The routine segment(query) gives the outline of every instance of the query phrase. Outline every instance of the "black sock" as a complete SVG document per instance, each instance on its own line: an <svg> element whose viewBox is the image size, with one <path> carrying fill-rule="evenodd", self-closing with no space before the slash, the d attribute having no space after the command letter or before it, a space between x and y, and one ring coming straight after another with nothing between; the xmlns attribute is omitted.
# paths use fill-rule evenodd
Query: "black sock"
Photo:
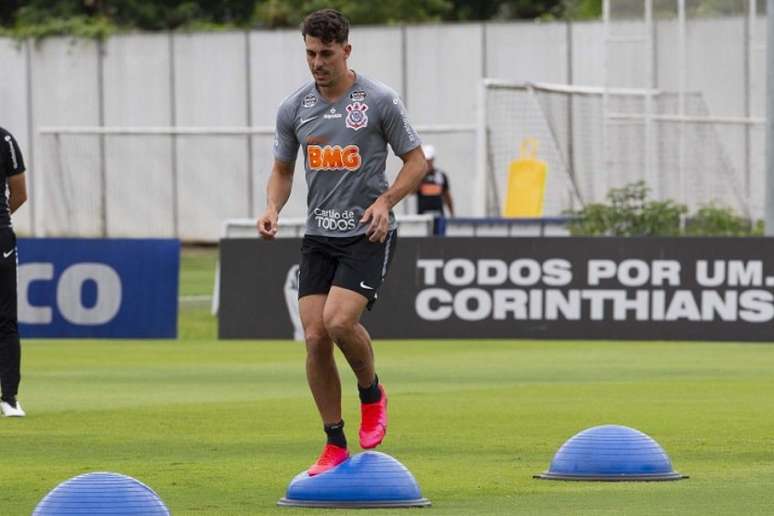
<svg viewBox="0 0 774 516"><path fill-rule="evenodd" d="M343 429L344 425L344 421L342 420L339 422L334 424L328 425L324 425L324 430L327 436L327 443L332 444L341 448L347 448L347 443L345 435Z"/></svg>
<svg viewBox="0 0 774 516"><path fill-rule="evenodd" d="M2 396L4 397L0 398L2 401L7 403L13 407L16 408L16 397L14 396L8 397Z"/></svg>
<svg viewBox="0 0 774 516"><path fill-rule="evenodd" d="M362 403L366 404L375 403L381 400L381 391L378 387L379 383L378 377L379 376L375 375L375 379L371 386L363 388L358 385L359 396Z"/></svg>

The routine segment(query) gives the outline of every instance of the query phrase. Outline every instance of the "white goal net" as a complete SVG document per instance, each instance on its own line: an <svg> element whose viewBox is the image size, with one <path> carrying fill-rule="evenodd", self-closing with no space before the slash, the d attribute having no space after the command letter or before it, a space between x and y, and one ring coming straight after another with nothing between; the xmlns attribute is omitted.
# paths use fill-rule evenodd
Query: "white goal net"
<svg viewBox="0 0 774 516"><path fill-rule="evenodd" d="M747 191L746 182L763 174L763 162L753 157L763 155L763 120L747 118L713 117L700 93L677 93L657 90L597 88L563 85L511 83L488 79L484 81L487 213L498 214L506 192L509 163L517 158L520 143L530 137L539 141L538 158L546 162L548 167L544 206L544 215L557 215L586 203L602 201L609 189L644 180L654 198L684 203L691 209L711 203L728 206L747 216L761 217L763 202L756 191ZM742 137L752 131L753 137L749 139ZM753 156L743 160L738 156Z"/></svg>

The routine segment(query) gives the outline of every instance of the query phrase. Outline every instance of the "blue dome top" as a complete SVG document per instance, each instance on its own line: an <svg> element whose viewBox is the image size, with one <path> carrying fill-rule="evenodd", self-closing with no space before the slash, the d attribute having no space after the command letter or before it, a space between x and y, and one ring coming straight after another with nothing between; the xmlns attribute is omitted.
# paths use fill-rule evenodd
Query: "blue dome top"
<svg viewBox="0 0 774 516"><path fill-rule="evenodd" d="M134 478L120 474L104 472L95 472L77 476L61 483L45 496L34 510L33 516L61 516L78 514L123 515L169 516L169 511L163 502L151 488Z"/></svg>
<svg viewBox="0 0 774 516"><path fill-rule="evenodd" d="M279 501L279 505L317 507L389 507L429 505L429 501L423 498L415 478L404 465L389 455L380 452L368 451L354 456L330 471L311 477L304 471L295 477L288 487L286 497Z"/></svg>
<svg viewBox="0 0 774 516"><path fill-rule="evenodd" d="M575 435L565 442L556 453L547 472L540 478L576 480L674 480L684 477L673 471L671 460L660 445L649 436L635 429L619 425L603 425L587 429Z"/></svg>

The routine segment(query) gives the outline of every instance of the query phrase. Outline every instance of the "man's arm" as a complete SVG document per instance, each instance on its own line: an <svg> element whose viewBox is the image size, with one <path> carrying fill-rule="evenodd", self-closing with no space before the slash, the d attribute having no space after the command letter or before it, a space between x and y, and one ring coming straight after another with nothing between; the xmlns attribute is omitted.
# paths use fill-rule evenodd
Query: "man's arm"
<svg viewBox="0 0 774 516"><path fill-rule="evenodd" d="M384 242L389 228L389 211L401 200L410 193L416 191L418 185L426 173L427 166L423 151L419 145L412 150L400 156L403 161L403 165L391 187L378 198L364 213L360 221L362 223L370 222L367 232L370 242Z"/></svg>
<svg viewBox="0 0 774 516"><path fill-rule="evenodd" d="M7 179L7 183L9 191L8 205L10 213L14 213L27 199L27 193L25 177L25 165L21 150L14 137L8 132L0 128L0 164L2 164L4 169L0 171Z"/></svg>
<svg viewBox="0 0 774 516"><path fill-rule="evenodd" d="M418 194L421 192L422 184L422 180L420 180L416 185L413 192L414 194ZM424 178L424 174L422 177ZM427 165L426 168L427 170Z"/></svg>
<svg viewBox="0 0 774 516"><path fill-rule="evenodd" d="M446 190L442 195L443 202L444 202L449 212L450 216L454 217L454 210L452 198L449 190Z"/></svg>
<svg viewBox="0 0 774 516"><path fill-rule="evenodd" d="M278 228L277 224L279 213L286 203L289 198L292 189L292 185L295 162L286 162L275 159L267 186L267 206L265 212L257 221L257 228L261 237L265 239L271 239L275 238Z"/></svg>
<svg viewBox="0 0 774 516"><path fill-rule="evenodd" d="M13 175L7 178L9 193L9 210L12 215L27 199L27 190L26 186L25 173L21 173L19 174Z"/></svg>
<svg viewBox="0 0 774 516"><path fill-rule="evenodd" d="M454 210L453 203L450 191L450 186L448 178L446 174L447 173L443 173L443 186L442 199L448 210L450 215L453 217L454 215Z"/></svg>

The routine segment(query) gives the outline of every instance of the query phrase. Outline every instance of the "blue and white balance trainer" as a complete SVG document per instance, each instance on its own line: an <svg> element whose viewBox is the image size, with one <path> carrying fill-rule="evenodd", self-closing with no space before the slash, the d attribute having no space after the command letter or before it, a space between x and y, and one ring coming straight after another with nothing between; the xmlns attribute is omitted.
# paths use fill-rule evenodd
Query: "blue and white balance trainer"
<svg viewBox="0 0 774 516"><path fill-rule="evenodd" d="M423 507L431 505L430 501L422 496L418 485L414 477L405 466L391 456L380 452L368 451L356 455L330 470L315 476L309 476L306 471L299 474L291 481L286 494L278 503L279 506L296 507L347 508Z"/></svg>
<svg viewBox="0 0 774 516"><path fill-rule="evenodd" d="M679 480L688 477L673 470L671 461L661 446L649 436L635 429L619 425L604 425L586 429L567 440L555 454L548 471L534 476L539 479L550 480L600 481L658 481Z"/></svg>
<svg viewBox="0 0 774 516"><path fill-rule="evenodd" d="M170 512L162 500L150 487L131 477L116 473L102 472L96 472L79 475L61 483L41 500L33 512L33 516L60 516L94 514L105 515L142 516L169 516Z"/></svg>

